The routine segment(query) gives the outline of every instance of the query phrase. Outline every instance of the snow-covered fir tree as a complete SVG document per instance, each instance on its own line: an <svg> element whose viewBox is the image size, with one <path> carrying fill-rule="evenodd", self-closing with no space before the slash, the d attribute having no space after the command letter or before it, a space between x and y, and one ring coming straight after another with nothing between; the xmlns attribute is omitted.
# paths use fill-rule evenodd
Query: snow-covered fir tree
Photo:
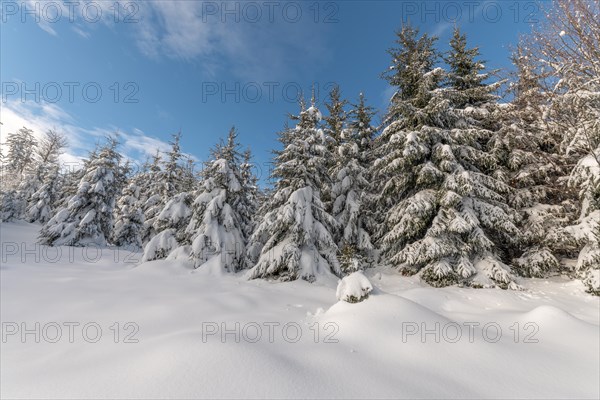
<svg viewBox="0 0 600 400"><path fill-rule="evenodd" d="M51 164L44 167L41 179L41 185L37 191L31 196L26 214L26 219L30 222L39 222L43 224L47 222L54 214L56 205L59 200L61 187L63 180L59 170L59 164Z"/></svg>
<svg viewBox="0 0 600 400"><path fill-rule="evenodd" d="M514 191L498 172L502 170L493 154L489 154L490 142L494 142L502 125L502 120L499 116L503 111L497 103L498 96L494 93L498 90L502 82L485 83L491 77L491 72L485 72L485 66L476 58L480 55L478 48L467 48L466 36L456 28L450 44L451 48L446 59L450 68L448 93L451 101L451 106L456 119L450 134L454 153L461 166L454 174L460 173L460 178L446 181L447 187L464 197L457 209L460 212L475 215L477 227L483 235L478 239L482 246L475 252L477 259L477 268L494 282L502 285L514 286L508 265L514 252L522 240L522 234L515 225L520 219L518 213L509 204ZM467 274L464 269L460 273L464 279Z"/></svg>
<svg viewBox="0 0 600 400"><path fill-rule="evenodd" d="M131 181L134 169L134 166L131 160L127 159L124 163L119 162L116 175L115 176L115 188L119 194L128 186Z"/></svg>
<svg viewBox="0 0 600 400"><path fill-rule="evenodd" d="M62 183L58 192L56 201L54 205L54 209L66 207L72 196L76 194L80 182L85 172L86 166L90 160L83 160L80 165L69 165L62 175Z"/></svg>
<svg viewBox="0 0 600 400"><path fill-rule="evenodd" d="M157 152L148 168L146 183L141 187L142 199L146 199L141 206L145 217L144 228L142 237L143 243L147 243L158 234L161 232L161 228L170 225L163 220L161 223L157 223L157 219L160 213L165 209L166 205L180 193L184 193L184 189L189 182L188 164L184 165L182 163L185 157L180 148L181 133L173 134L170 142L171 148L166 154L164 158ZM183 200L179 196L178 201Z"/></svg>
<svg viewBox="0 0 600 400"><path fill-rule="evenodd" d="M336 155L339 146L343 141L342 137L344 129L346 128L347 112L345 109L348 103L347 99L342 99L340 86L336 84L332 88L328 94L328 98L324 105L327 111L326 115L323 116L323 130L328 137L328 141L327 145L329 153ZM331 214L334 200L331 187L326 186L321 189L321 196L326 206L327 211ZM332 175L338 163L333 156L328 162L327 169Z"/></svg>
<svg viewBox="0 0 600 400"><path fill-rule="evenodd" d="M378 229L376 233L377 242L382 251L383 261L400 267L403 274L416 273L426 265L431 269L435 264L430 260L409 260L404 248L426 234L438 208L436 188L440 186L443 173L428 163L433 143L438 142L446 122L440 114L447 113L448 106L437 90L443 77L443 70L434 68L437 57L434 47L435 39L425 35L419 38L417 30L405 25L399 33L396 42L400 47L388 50L393 62L384 76L392 86L398 88L393 97L384 123L386 127L376 141L375 160L372 170L372 176L378 187L377 206Z"/></svg>
<svg viewBox="0 0 600 400"><path fill-rule="evenodd" d="M59 158L67 144L66 138L62 135L50 129L44 134L40 140L32 143L34 146L32 158L23 171L19 186L19 191L24 200L31 206L31 196L41 187L45 175L48 169L52 169L59 164Z"/></svg>
<svg viewBox="0 0 600 400"><path fill-rule="evenodd" d="M585 283L590 292L596 295L600 295L600 162L600 146L590 155L585 157L577 164L570 177L569 184L579 190L580 206L580 215L573 225L563 228L562 233L566 240L576 245L580 249L575 270L576 275Z"/></svg>
<svg viewBox="0 0 600 400"><path fill-rule="evenodd" d="M67 144L64 136L51 130L47 131L40 140L35 138L31 129L23 128L16 133L9 135L7 140L8 154L6 158L3 157L2 170L2 191L1 196L7 196L5 201L7 208L3 214L8 219L21 219L26 218L33 223L31 216L27 215L27 210L39 202L40 198L45 197L44 193L37 193L45 179L50 179L49 175L56 171L58 166L58 158ZM46 185L44 189L51 189ZM47 207L45 212L50 211Z"/></svg>
<svg viewBox="0 0 600 400"><path fill-rule="evenodd" d="M180 147L180 134L175 134L171 143L171 149L167 154L167 158L164 162L158 150L151 162L147 163L140 179L142 183L140 201L145 218L142 241L145 245L142 260L149 261L166 258L175 250L189 243L185 230L191 219L193 201L195 197L196 181L193 170L193 162L182 153ZM186 160L185 165L180 164L182 159Z"/></svg>
<svg viewBox="0 0 600 400"><path fill-rule="evenodd" d="M183 165L183 174L180 191L185 192L190 192L196 189L198 185L198 179L196 175L194 159L187 155L183 155L184 160Z"/></svg>
<svg viewBox="0 0 600 400"><path fill-rule="evenodd" d="M130 183L123 190L117 202L115 212L115 221L112 242L118 246L125 246L137 249L141 248L142 244L142 234L144 218L141 208L139 206L139 187L134 183Z"/></svg>
<svg viewBox="0 0 600 400"><path fill-rule="evenodd" d="M141 207L144 217L144 224L142 234L142 243L148 243L156 233L154 226L155 219L162 210L165 204L162 194L162 187L161 178L162 172L161 165L162 161L160 153L157 150L151 162L147 164L142 173L136 178L140 192L140 201Z"/></svg>
<svg viewBox="0 0 600 400"><path fill-rule="evenodd" d="M242 232L247 243L255 228L257 214L259 207L259 203L261 199L257 176L253 171L254 165L252 161L252 154L249 148L244 151L242 158L242 162L240 166L240 173L242 189L242 194L237 198L239 199L235 207L239 212Z"/></svg>
<svg viewBox="0 0 600 400"><path fill-rule="evenodd" d="M441 68L434 68L438 58L434 46L435 39L425 35L418 37L418 31L406 25L398 34L398 48L390 50L394 64L385 76L398 89L390 104L385 129L379 139L378 154L380 158L375 165L376 180L382 183L379 202L385 216L378 237L385 261L400 268L403 273L412 274L421 271L422 276L430 285L441 286L462 282L476 286L498 284L503 287L511 286L513 282L509 267L503 261L504 244L513 242L520 234L514 223L515 213L505 202L511 187L491 176L495 167L494 158L485 151L485 144L493 133L488 130L496 86L483 84L488 75L480 73L484 66L473 58L478 52L465 51L464 37L455 31L449 57L450 71L447 75ZM441 90L441 83L447 78L451 85L446 89Z"/></svg>
<svg viewBox="0 0 600 400"><path fill-rule="evenodd" d="M212 270L234 272L243 268L246 241L244 229L244 222L239 210L244 203L243 179L240 167L242 160L236 131L233 127L229 133L227 141L219 144L212 151L212 159L206 163L203 172L203 184L199 194L194 201L192 218L186 230L191 244L190 258L193 262L195 269L204 265Z"/></svg>
<svg viewBox="0 0 600 400"><path fill-rule="evenodd" d="M53 214L57 203L60 199L63 178L60 172L59 158L67 144L66 138L62 135L50 129L41 139L36 149L36 155L34 164L24 177L20 190L23 197L27 199L27 205L26 219L30 222L39 222L44 223L48 221Z"/></svg>
<svg viewBox="0 0 600 400"><path fill-rule="evenodd" d="M0 189L0 198L3 208L1 216L2 221L8 221L24 218L28 201L31 196L37 189L39 185L39 181L32 179L28 176L30 172L35 170L36 162L36 151L38 142L31 129L24 127L17 132L8 134L5 146L7 149L7 154L3 155L1 176L2 182L2 186Z"/></svg>
<svg viewBox="0 0 600 400"><path fill-rule="evenodd" d="M0 222L8 222L16 220L21 218L25 211L25 203L20 195L16 189L5 189L3 188L0 192Z"/></svg>
<svg viewBox="0 0 600 400"><path fill-rule="evenodd" d="M365 97L363 93L359 93L358 103L352 104L352 108L348 114L349 117L348 126L352 131L356 132L357 139L359 142L359 146L364 149L364 156L360 158L363 165L367 165L372 162L373 155L371 151L373 147L375 138L378 129L372 125L372 121L376 114L376 110L371 106L367 105Z"/></svg>
<svg viewBox="0 0 600 400"><path fill-rule="evenodd" d="M547 99L542 86L540 73L536 69L532 56L524 47L518 46L512 58L516 71L516 79L509 88L514 97L511 103L500 108L502 127L492 139L490 148L500 164L500 169L496 175L514 188L510 204L520 210L523 216L519 226L523 233L522 241L519 246L514 248L514 252L522 252L513 262L518 273L524 276L541 277L559 268L559 262L551 249L553 232L561 225L560 215L561 203L565 198L565 191L557 181L564 172L563 160L558 151L558 143L548 130L545 118L547 111Z"/></svg>
<svg viewBox="0 0 600 400"><path fill-rule="evenodd" d="M166 154L166 158L164 161L164 166L162 170L161 177L162 189L161 193L164 203L170 199L175 195L181 192L183 187L185 174L185 169L181 162L184 156L181 151L180 143L181 139L181 133L173 134L170 142L171 148Z"/></svg>
<svg viewBox="0 0 600 400"><path fill-rule="evenodd" d="M39 166L33 166L31 171L24 173L22 177L20 182L17 187L17 191L18 195L21 200L23 213L19 216L19 219L24 219L26 216L26 211L31 203L33 195L37 192L40 187L42 183L44 171L42 170L46 169Z"/></svg>
<svg viewBox="0 0 600 400"><path fill-rule="evenodd" d="M113 211L117 194L115 183L115 178L119 171L120 154L116 151L117 141L109 137L107 141L87 163L75 195L70 198L66 206L57 211L55 215L44 225L40 233L40 243L48 245L63 245L84 246L89 244L106 245L112 236L113 224Z"/></svg>
<svg viewBox="0 0 600 400"><path fill-rule="evenodd" d="M153 219L152 227L152 231L157 233L150 237L144 248L144 252L142 257L142 261L150 261L167 258L176 250L181 247L185 254L189 253L188 249L182 248L189 244L189 238L186 232L186 228L190 222L193 210L193 204L195 197L193 193L183 192L174 196L170 199Z"/></svg>
<svg viewBox="0 0 600 400"><path fill-rule="evenodd" d="M560 154L571 168L559 182L563 184L562 189L570 198L563 203L572 206L570 226L560 230L553 238L558 242L558 250L563 256L572 257L578 255L579 260L575 273L584 279L593 292L598 293L598 279L590 279L586 265L592 265L592 275L597 273L597 254L594 250L598 241L598 234L593 222L596 215L591 204L597 184L593 176L599 165L597 150L600 145L600 22L600 4L583 0L574 0L567 2L554 2L543 22L524 43L532 53L539 69L545 72L545 83L550 104L547 115L549 134L561 140L559 146Z"/></svg>
<svg viewBox="0 0 600 400"><path fill-rule="evenodd" d="M343 140L342 136L345 128L347 117L347 112L344 110L348 103L349 102L341 97L341 91L339 85L334 85L329 93L329 99L325 104L327 111L327 115L323 116L324 128L325 133L332 139L331 143L335 145L339 143ZM335 151L333 147L332 147L332 152Z"/></svg>
<svg viewBox="0 0 600 400"><path fill-rule="evenodd" d="M332 213L340 227L336 240L340 252L339 257L342 272L353 272L364 267L373 261L373 246L369 232L369 227L367 221L369 214L366 206L366 202L370 185L368 175L370 152L375 129L371 125L371 119L374 114L373 110L366 105L364 97L361 92L358 104L349 112L350 120L347 127L341 130L336 153L334 157L336 164L333 169L334 184L332 189L333 199Z"/></svg>
<svg viewBox="0 0 600 400"><path fill-rule="evenodd" d="M326 115L323 115L317 126L324 130L326 142L327 152L334 155L341 140L342 131L345 127L345 122L347 118L347 113L345 109L348 101L342 98L340 88L337 84L332 86L328 94L328 98L324 104L327 111ZM326 210L330 215L333 206L332 189L333 179L330 179L330 183L326 184L320 188L321 198L325 206ZM336 165L336 161L333 157L326 160L326 165L325 169L331 176ZM312 94L312 98L315 98L315 90L313 86Z"/></svg>
<svg viewBox="0 0 600 400"><path fill-rule="evenodd" d="M335 219L327 213L321 199L321 188L331 184L326 170L329 154L327 145L330 139L318 126L321 119L321 114L315 105L314 100L308 110L302 104L300 115L294 118L298 122L294 128L284 130L279 138L284 148L276 153L275 165L271 177L276 180L274 191L266 206L267 212L251 238L251 249L261 248L257 263L249 273L249 278L273 278L283 280L305 279L313 282L319 275L331 273L338 275L342 272L336 255L337 249L332 233L338 228Z"/></svg>
<svg viewBox="0 0 600 400"><path fill-rule="evenodd" d="M253 227L253 219L257 206L256 202L257 192L256 179L250 169L250 151L246 152L243 158L239 150L236 131L232 128L226 142L221 142L212 151L212 160L206 163L202 173L203 179L199 191L194 185L194 190L180 193L171 198L154 219L152 228L155 233L146 244L143 259L147 261L169 257L178 258L191 257L196 268L209 260L218 261L217 269L234 271L244 267L244 246ZM225 160L226 166L222 168L222 161L218 160ZM216 246L212 241L217 239Z"/></svg>

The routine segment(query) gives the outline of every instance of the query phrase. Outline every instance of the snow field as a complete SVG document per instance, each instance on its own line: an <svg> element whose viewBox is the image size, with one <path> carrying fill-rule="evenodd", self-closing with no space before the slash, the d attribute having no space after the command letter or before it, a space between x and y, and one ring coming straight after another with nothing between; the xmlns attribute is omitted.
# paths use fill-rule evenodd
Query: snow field
<svg viewBox="0 0 600 400"><path fill-rule="evenodd" d="M63 255L74 254L73 262L66 256L59 262L22 260L22 253L4 252L10 242L32 250L39 225L12 223L2 225L1 311L3 334L1 362L2 398L224 398L239 397L334 398L597 398L599 393L598 298L587 295L581 283L559 278L548 280L527 280L525 291L479 290L457 288L433 289L414 278L399 277L394 271L380 268L365 272L374 287L368 299L358 304L335 301L337 279L332 277L312 284L303 281L272 283L262 280L248 281L244 274L215 274L207 269L194 270L190 264L178 261L158 261L141 264L114 261L115 249L104 249L97 263L85 262L78 248L64 248ZM533 337L538 343L525 343L526 323L539 327ZM462 339L453 342L455 325L462 326ZM490 322L500 326L503 332L494 343L495 331ZM509 328L518 322L519 341ZM61 327L62 336L54 343L57 325ZM39 343L35 342L36 321L39 325ZM473 341L469 341L469 329L473 329ZM18 332L8 334L17 324Z"/></svg>

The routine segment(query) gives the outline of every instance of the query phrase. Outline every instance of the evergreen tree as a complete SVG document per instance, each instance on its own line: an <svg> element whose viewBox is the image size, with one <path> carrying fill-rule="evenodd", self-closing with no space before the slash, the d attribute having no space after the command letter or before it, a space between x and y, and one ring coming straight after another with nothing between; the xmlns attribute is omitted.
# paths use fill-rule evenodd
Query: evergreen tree
<svg viewBox="0 0 600 400"><path fill-rule="evenodd" d="M67 144L66 138L62 135L50 129L41 139L37 147L33 162L25 171L22 182L19 186L19 192L22 198L27 204L26 218L30 222L38 221L44 223L49 220L59 199L62 181L60 173L59 158Z"/></svg>
<svg viewBox="0 0 600 400"><path fill-rule="evenodd" d="M441 68L434 68L438 56L433 47L435 39L424 35L418 38L418 31L406 25L398 34L398 48L390 51L394 63L387 75L388 81L399 89L391 101L386 121L386 127L379 139L377 153L380 158L375 165L376 181L386 181L380 193L379 206L384 216L378 238L386 262L399 267L403 273L412 274L421 271L424 279L433 286L441 286L461 282L476 286L498 284L505 287L512 283L510 269L502 260L504 243L512 241L520 233L514 224L514 211L506 205L506 197L511 187L490 176L495 167L493 158L485 152L485 145L492 133L488 130L491 92L496 88L468 78L474 72L450 63L451 74L447 76ZM469 55L460 54L462 46L454 44L448 60L462 60ZM441 82L451 76L460 85L441 90ZM469 64L476 70L481 69L481 64L473 60Z"/></svg>
<svg viewBox="0 0 600 400"><path fill-rule="evenodd" d="M335 155L336 165L333 170L335 182L333 186L333 215L341 228L340 233L336 239L340 254L341 267L343 272L354 272L368 262L372 262L373 258L372 252L374 248L371 242L367 220L369 214L366 209L365 204L369 186L368 173L368 160L374 132L370 122L373 114L372 110L365 105L364 97L361 93L358 105L349 113L352 118L347 129L342 130L337 150Z"/></svg>
<svg viewBox="0 0 600 400"><path fill-rule="evenodd" d="M243 202L243 188L244 180L240 170L241 156L237 139L237 133L233 127L229 133L227 141L222 143L212 150L212 160L206 163L203 173L204 177L202 190L193 203L193 213L190 223L186 229L191 245L190 257L196 269L205 264L220 271L234 272L243 268L243 264L246 241L243 222L239 207Z"/></svg>
<svg viewBox="0 0 600 400"><path fill-rule="evenodd" d="M198 179L196 175L194 161L190 156L184 155L183 157L185 161L184 164L182 183L181 191L186 192L191 192L197 189L198 183Z"/></svg>
<svg viewBox="0 0 600 400"><path fill-rule="evenodd" d="M352 105L352 108L348 114L350 118L349 124L349 128L354 131L360 147L364 149L363 155L361 158L361 162L366 166L372 162L372 150L377 130L372 124L372 120L376 113L375 109L372 107L367 105L364 94L360 92L359 97L359 102Z"/></svg>
<svg viewBox="0 0 600 400"><path fill-rule="evenodd" d="M185 172L184 168L180 163L180 161L183 157L180 146L181 133L177 133L172 136L174 138L169 142L171 145L171 149L166 154L166 158L162 172L161 181L163 185L161 193L164 202L166 202L174 196L182 191Z"/></svg>
<svg viewBox="0 0 600 400"><path fill-rule="evenodd" d="M349 113L350 119L349 124L349 128L357 132L360 143L359 147L363 149L359 162L365 169L364 173L369 183L364 192L362 219L366 231L370 233L372 238L377 228L377 222L378 218L377 205L378 200L377 196L379 191L378 182L373 179L374 175L372 171L373 166L376 160L376 137L378 128L372 125L372 121L376 114L375 108L367 105L363 93L360 93L358 104L353 104ZM371 255L372 257L371 262L378 262L378 250L375 248Z"/></svg>
<svg viewBox="0 0 600 400"><path fill-rule="evenodd" d="M514 96L513 101L501 109L502 128L492 139L490 147L500 164L500 172L496 174L515 189L511 201L512 205L522 211L523 217L519 226L523 233L523 241L515 251L521 249L522 253L513 262L518 273L525 276L544 277L547 273L559 269L559 262L551 249L553 232L562 224L559 215L560 203L565 200L565 192L559 183L560 176L564 174L564 162L558 151L558 144L554 137L550 135L544 118L547 108L547 98L541 84L541 77L532 61L532 57L523 46L519 46L512 58L517 72L517 78L510 88Z"/></svg>
<svg viewBox="0 0 600 400"><path fill-rule="evenodd" d="M293 280L301 278L312 282L319 275L332 272L337 275L341 273L338 259L336 255L337 247L332 236L337 226L334 218L326 212L321 197L321 188L330 184L327 168L327 159L331 157L328 151L327 143L331 140L318 126L322 114L315 106L313 97L312 105L307 109L302 105L300 115L294 119L298 121L296 127L282 131L279 139L284 148L276 153L275 167L271 177L276 180L275 189L266 206L266 214L251 238L251 249L262 248L256 264L249 273L249 278L274 278L284 280Z"/></svg>
<svg viewBox="0 0 600 400"><path fill-rule="evenodd" d="M121 194L129 184L131 180L133 172L133 168L132 162L128 159L123 163L119 162L116 175L115 176L115 188L117 193Z"/></svg>
<svg viewBox="0 0 600 400"><path fill-rule="evenodd" d="M145 219L143 234L142 238L143 243L147 243L155 236L161 232L161 227L169 226L169 223L164 221L157 223L158 216L165 208L170 201L174 199L177 195L182 193L186 182L186 167L181 164L181 161L184 157L180 147L181 133L172 135L171 148L166 154L166 158L163 160L158 152L149 167L147 184L142 189L142 195L147 194L146 199L142 207ZM177 202L180 202L186 196L177 196ZM169 216L164 216L167 220Z"/></svg>
<svg viewBox="0 0 600 400"><path fill-rule="evenodd" d="M115 222L113 236L113 243L118 246L127 246L137 249L141 248L142 244L141 236L144 222L142 210L139 207L139 189L135 183L131 183L124 188L117 202L117 206L115 212Z"/></svg>
<svg viewBox="0 0 600 400"><path fill-rule="evenodd" d="M546 115L549 134L557 139L560 153L569 169L558 181L563 184L561 188L569 198L562 203L572 207L572 212L567 215L570 220L568 226L560 230L552 237L558 244L556 250L569 257L579 254L579 261L575 273L583 279L593 292L598 293L599 281L597 246L598 230L594 228L597 217L593 199L597 189L596 171L600 168L600 156L597 151L600 146L600 22L600 3L583 0L573 0L566 2L553 2L543 23L526 39L524 44L533 55L536 67L544 73L544 82L550 105Z"/></svg>
<svg viewBox="0 0 600 400"><path fill-rule="evenodd" d="M437 59L434 44L436 39L425 35L418 37L418 30L406 25L397 34L397 47L389 50L393 63L383 77L397 90L393 96L384 123L386 127L376 141L375 154L377 158L372 169L372 176L379 189L377 200L377 213L378 229L375 236L382 253L383 261L400 267L403 274L416 273L425 265L432 269L435 264L430 260L409 260L404 248L426 234L439 206L435 189L441 182L444 173L428 163L432 145L443 136L442 131L445 124L440 114L447 113L447 104L437 90L443 77L442 69L433 69Z"/></svg>
<svg viewBox="0 0 600 400"><path fill-rule="evenodd" d="M257 178L253 171L252 154L249 148L243 153L242 162L240 166L240 172L242 191L237 204L235 206L240 216L241 227L245 242L247 243L255 228L256 218L259 206L260 196Z"/></svg>
<svg viewBox="0 0 600 400"><path fill-rule="evenodd" d="M323 131L325 132L327 141L326 146L329 153L334 156L326 160L326 169L332 177L335 172L337 162L335 156L339 146L343 140L342 138L343 132L346 127L347 113L344 108L348 105L347 100L342 99L339 85L334 85L330 91L328 97L328 101L324 103L327 110L327 115L322 117L323 123ZM320 188L321 194L321 199L324 203L328 213L331 214L334 200L332 190L333 178L331 184L327 184Z"/></svg>
<svg viewBox="0 0 600 400"><path fill-rule="evenodd" d="M341 143L342 139L342 136L347 118L347 114L344 109L348 103L347 100L341 99L341 92L339 86L335 84L329 94L329 101L325 103L329 115L323 117L325 127L324 130L331 138L333 144Z"/></svg>
<svg viewBox="0 0 600 400"><path fill-rule="evenodd" d="M149 261L167 258L175 250L187 244L188 237L185 230L191 219L195 188L191 181L193 170L193 164L189 158L185 166L180 165L179 160L186 157L181 153L179 145L180 135L173 136L172 148L168 155L167 161L162 160L158 150L150 163L146 164L144 175L139 179L143 179L141 201L142 209L146 219L144 225L142 241L145 245L142 260ZM184 189L190 190L173 194Z"/></svg>
<svg viewBox="0 0 600 400"><path fill-rule="evenodd" d="M43 224L47 222L51 218L54 213L55 207L59 199L62 181L58 164L50 164L43 170L43 174L41 178L41 185L37 191L32 195L29 202L30 206L28 207L26 217L29 222L39 222Z"/></svg>
<svg viewBox="0 0 600 400"><path fill-rule="evenodd" d="M25 203L19 194L17 190L13 189L5 189L3 188L0 192L0 222L8 222L13 221L19 219L23 216L25 205Z"/></svg>
<svg viewBox="0 0 600 400"><path fill-rule="evenodd" d="M600 145L594 153L581 159L573 171L569 181L569 185L579 190L580 208L580 215L573 225L567 226L560 233L564 240L580 249L574 273L585 283L591 293L600 296L600 162Z"/></svg>
<svg viewBox="0 0 600 400"><path fill-rule="evenodd" d="M22 177L20 182L17 187L17 192L18 196L21 200L22 204L22 209L24 213L31 203L34 193L36 193L42 184L43 177L45 168L39 166L37 167L32 167L34 171L28 172L30 171L25 172ZM19 217L19 219L23 219L25 215L23 212Z"/></svg>
<svg viewBox="0 0 600 400"><path fill-rule="evenodd" d="M489 79L491 72L483 72L485 68L484 62L476 59L480 56L478 47L468 48L467 43L466 35L461 33L459 29L455 27L450 44L451 50L445 55L444 59L449 67L449 70L446 75L447 86L453 90L448 91L450 93L453 107L460 110L464 110L470 107L479 107L496 101L496 97L492 92L500 86L499 82L488 86L485 81Z"/></svg>
<svg viewBox="0 0 600 400"><path fill-rule="evenodd" d="M141 208L144 215L144 224L142 234L142 241L144 244L149 242L156 233L154 226L155 219L162 210L165 204L162 194L163 183L161 182L162 174L161 164L162 162L160 153L157 151L147 169L140 177L139 185L140 189L140 198Z"/></svg>
<svg viewBox="0 0 600 400"><path fill-rule="evenodd" d="M48 245L66 245L83 246L90 244L105 245L112 235L113 225L113 213L116 195L115 178L118 173L120 154L116 152L117 141L109 137L107 143L99 149L98 153L92 156L86 166L76 194L70 198L67 205L56 213L43 227L40 233L40 243Z"/></svg>
<svg viewBox="0 0 600 400"><path fill-rule="evenodd" d="M67 206L69 201L77 192L79 184L85 172L86 166L88 163L86 159L78 168L71 168L64 172L61 185L55 202L53 205L53 209L63 208Z"/></svg>
<svg viewBox="0 0 600 400"><path fill-rule="evenodd" d="M476 183L482 185L484 189L472 191L469 195L477 197L486 206L479 208L482 212L479 218L485 233L493 244L488 260L491 265L486 274L501 284L506 284L510 280L508 264L518 247L523 244L523 234L515 227L521 218L511 204L511 200L515 197L511 182L506 180L503 171L502 165L490 150L501 134L504 121L502 117L507 112L497 104L498 97L495 93L504 81L486 83L496 71L486 72L484 62L477 60L480 51L477 47L468 49L466 38L456 27L450 44L451 48L447 55L446 60L450 68L447 92L451 101L452 110L456 118L451 134L456 142L456 155L462 158L461 162L464 168L473 171L472 176ZM545 249L536 254L547 256L549 252Z"/></svg>
<svg viewBox="0 0 600 400"><path fill-rule="evenodd" d="M142 261L150 261L167 258L173 254L178 255L175 251L181 247L186 255L188 250L184 247L189 244L189 239L186 228L189 224L192 217L194 197L193 193L182 192L172 197L159 212L153 220L152 231L157 233L150 237L144 248L144 253L142 257Z"/></svg>

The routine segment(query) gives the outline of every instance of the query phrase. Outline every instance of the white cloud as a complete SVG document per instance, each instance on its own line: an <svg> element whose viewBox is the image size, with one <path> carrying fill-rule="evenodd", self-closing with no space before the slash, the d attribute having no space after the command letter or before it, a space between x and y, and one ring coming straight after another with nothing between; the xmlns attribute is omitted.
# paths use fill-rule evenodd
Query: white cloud
<svg viewBox="0 0 600 400"><path fill-rule="evenodd" d="M72 27L72 30L80 36L85 39L87 39L91 36L90 32L86 31L82 28L76 25Z"/></svg>
<svg viewBox="0 0 600 400"><path fill-rule="evenodd" d="M127 133L119 132L119 136L123 141L122 145L127 152L135 152L146 155L153 155L158 150L162 152L166 152L170 149L170 145L166 142L156 138L148 136L142 131L136 128L134 128L132 133Z"/></svg>
<svg viewBox="0 0 600 400"><path fill-rule="evenodd" d="M56 37L59 24L70 24L70 31L85 39L90 38L91 32L101 26L111 29L117 28L116 17L120 28L130 30L136 45L143 55L156 59L167 58L195 63L209 76L217 76L220 72L231 73L238 78L248 81L261 82L279 80L306 72L312 64L316 67L327 62L330 56L323 42L321 33L328 27L323 24L315 24L308 3L293 3L301 6L301 17L298 22L292 22L286 15L294 12L284 13L285 3L277 3L274 11L260 2L253 3L252 10L247 10L244 2L164 1L131 2L123 1L99 1L71 3L52 2L52 8L45 8L39 0L26 0L25 5L38 13L40 28ZM58 6L62 15L58 23L50 23ZM204 15L207 5L218 8L216 14ZM256 23L252 22L256 15L257 6L261 14ZM122 20L128 15L134 20L127 24ZM227 14L224 10L233 10L236 6L238 10L233 14ZM91 22L99 14L99 21ZM94 7L86 8L90 3Z"/></svg>
<svg viewBox="0 0 600 400"><path fill-rule="evenodd" d="M96 143L101 143L106 136L116 134L120 140L120 151L129 159L135 161L142 161L148 156L154 155L157 150L163 152L169 149L169 144L163 140L146 135L142 130L134 128L130 133L115 126L87 128L78 125L77 121L67 112L56 104L14 101L7 101L2 106L1 123L1 142L5 141L8 134L17 131L24 126L33 130L36 136L41 137L47 130L52 129L64 134L68 140L68 147L62 158L63 163L78 162L93 148Z"/></svg>
<svg viewBox="0 0 600 400"><path fill-rule="evenodd" d="M203 22L199 14L202 6L200 2L149 2L141 6L140 10L142 14L140 20L137 24L138 32L138 43L145 54L152 57L162 55L166 52L168 56L189 60L201 56L206 56L214 51L216 42L227 33L220 28L221 24L212 25Z"/></svg>
<svg viewBox="0 0 600 400"><path fill-rule="evenodd" d="M43 21L38 24L41 29L54 36L58 36L57 32L55 31L49 23Z"/></svg>
<svg viewBox="0 0 600 400"><path fill-rule="evenodd" d="M305 72L312 65L316 66L327 62L328 53L324 45L322 31L328 28L323 24L315 24L308 3L293 3L302 6L301 17L298 22L291 22L284 12L285 6L279 3L274 11L260 2L256 2L253 10L247 11L243 2L164 1L130 2L120 4L117 15L113 1L93 1L94 12L84 13L84 1L70 7L61 2L53 2L54 6L61 6L60 23L69 23L71 31L83 38L89 38L94 30L100 26L116 29L115 17L119 19L118 26L131 32L135 45L143 55L155 59L167 58L196 63L210 76L216 76L221 72L231 73L239 78L251 81L272 81ZM27 0L28 7L36 7L40 18L39 27L57 37L57 24L48 22L49 15L37 0ZM205 15L207 4L218 9L216 14ZM252 22L257 5L261 14L256 23ZM88 22L97 13L96 6L102 18L96 22ZM238 6L236 15L220 13ZM124 24L123 19L130 14L134 22ZM222 22L222 17L226 17L226 22Z"/></svg>
<svg viewBox="0 0 600 400"><path fill-rule="evenodd" d="M256 23L251 22L254 17L240 2L218 2L210 3L218 8L216 15L206 15L206 2L182 1L154 1L145 3L140 7L141 19L137 25L137 45L146 56L157 58L166 57L199 62L207 73L215 75L223 71L251 81L267 81L282 78L290 74L296 75L310 69L311 65L318 66L328 61L323 32L328 27L323 24L315 24L307 7L303 5L303 17L295 23L286 18L281 7L270 16L267 8L262 8L262 15ZM234 14L225 14L223 10L227 9L232 10L235 6L240 7ZM226 22L222 22L222 18L226 18Z"/></svg>

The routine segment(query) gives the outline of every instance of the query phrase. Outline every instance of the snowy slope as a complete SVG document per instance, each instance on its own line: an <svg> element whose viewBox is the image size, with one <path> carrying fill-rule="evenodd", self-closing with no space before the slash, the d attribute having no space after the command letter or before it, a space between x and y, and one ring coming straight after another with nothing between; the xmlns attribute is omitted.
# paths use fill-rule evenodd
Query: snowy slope
<svg viewBox="0 0 600 400"><path fill-rule="evenodd" d="M480 290L451 287L438 290L384 268L365 272L375 288L367 300L357 304L336 302L336 280L310 284L303 281L272 283L260 280L247 281L244 274L211 274L207 269L195 270L180 261L157 261L135 266L142 254L105 247L96 263L97 250L65 247L50 249L34 244L39 226L22 223L0 224L2 238L1 289L1 313L3 340L1 344L1 398L266 398L599 398L599 298L587 295L581 283L560 278L522 281L525 291ZM24 322L30 330L40 322L40 344L31 333L22 341L19 333L12 335L7 332ZM93 321L103 330L97 343L87 343L96 333L90 328L85 339L81 327ZM433 333L421 338L421 327L435 331L436 323L441 324L439 344ZM62 327L62 336L55 344L48 341L56 336L53 322ZM78 322L70 344L67 322ZM240 335L238 341L233 332L221 338L221 324ZM136 325L140 330L131 337L139 343L123 343ZM120 322L118 344L114 339L114 322ZM518 344L509 327L519 324ZM525 337L538 327L530 340L537 339L539 343L525 343ZM462 337L453 343L457 326L462 327ZM496 343L495 333L493 322L503 330ZM61 250L61 261L51 262ZM470 342L468 324L474 326ZM257 325L263 333L257 340ZM295 342L298 326L302 333ZM274 331L269 341L269 325Z"/></svg>

